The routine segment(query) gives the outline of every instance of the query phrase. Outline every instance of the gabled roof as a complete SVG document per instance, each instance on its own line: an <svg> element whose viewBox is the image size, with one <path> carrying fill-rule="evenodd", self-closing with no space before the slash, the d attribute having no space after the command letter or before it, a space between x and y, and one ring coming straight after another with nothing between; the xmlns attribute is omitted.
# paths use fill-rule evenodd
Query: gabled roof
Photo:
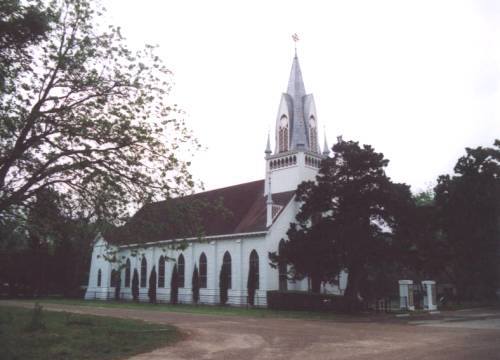
<svg viewBox="0 0 500 360"><path fill-rule="evenodd" d="M164 240L171 240L202 236L227 235L262 231L266 231L266 208L264 192L264 180L259 180L191 195L153 203L146 205L135 214L127 224L104 235L109 242L116 244L134 244ZM273 194L273 203L285 207L292 199L295 191Z"/></svg>

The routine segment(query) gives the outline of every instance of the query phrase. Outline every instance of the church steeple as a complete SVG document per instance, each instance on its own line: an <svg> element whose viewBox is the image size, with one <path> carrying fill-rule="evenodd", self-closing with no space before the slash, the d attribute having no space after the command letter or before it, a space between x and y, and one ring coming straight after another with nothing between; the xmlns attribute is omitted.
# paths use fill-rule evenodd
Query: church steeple
<svg viewBox="0 0 500 360"><path fill-rule="evenodd" d="M314 100L312 94L306 94L302 73L296 52L292 64L286 93L283 93L279 108L276 127L276 148L275 153L279 153L291 151L308 151L320 154L317 136L317 118Z"/></svg>
<svg viewBox="0 0 500 360"><path fill-rule="evenodd" d="M318 120L313 95L306 93L303 77L297 53L294 55L286 92L282 94L276 120L275 141L275 151L271 153L269 141L266 151L266 176L265 195L268 196L267 203L268 218L271 214L272 200L270 195L287 191L294 191L301 182L315 179L323 156L318 141Z"/></svg>

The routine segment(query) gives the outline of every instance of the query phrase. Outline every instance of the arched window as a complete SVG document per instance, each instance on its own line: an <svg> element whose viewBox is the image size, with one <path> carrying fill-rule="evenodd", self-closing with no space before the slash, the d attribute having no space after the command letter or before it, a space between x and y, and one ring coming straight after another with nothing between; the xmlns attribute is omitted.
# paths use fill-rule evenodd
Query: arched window
<svg viewBox="0 0 500 360"><path fill-rule="evenodd" d="M228 289L231 289L232 287L232 272L231 257L228 251L226 251L223 257L223 265L226 269L227 273L228 285Z"/></svg>
<svg viewBox="0 0 500 360"><path fill-rule="evenodd" d="M101 287L101 280L102 276L101 269L98 269L97 278L97 287Z"/></svg>
<svg viewBox="0 0 500 360"><path fill-rule="evenodd" d="M185 262L183 254L180 254L178 258L177 264L178 276L178 285L181 289L182 288L185 286Z"/></svg>
<svg viewBox="0 0 500 360"><path fill-rule="evenodd" d="M165 286L165 260L164 256L160 256L158 264L158 288L164 288Z"/></svg>
<svg viewBox="0 0 500 360"><path fill-rule="evenodd" d="M141 262L140 281L140 287L143 288L147 287L147 261L145 257L143 255Z"/></svg>
<svg viewBox="0 0 500 360"><path fill-rule="evenodd" d="M252 250L249 260L249 271L254 273L255 279L255 288L259 290L259 257L256 251L257 250Z"/></svg>
<svg viewBox="0 0 500 360"><path fill-rule="evenodd" d="M310 146L310 150L314 152L317 152L318 147L317 138L317 134L316 121L314 117L315 116L311 116L309 120L309 134Z"/></svg>
<svg viewBox="0 0 500 360"><path fill-rule="evenodd" d="M125 267L125 287L130 287L131 275L131 268L130 259L127 259Z"/></svg>
<svg viewBox="0 0 500 360"><path fill-rule="evenodd" d="M278 134L279 153L280 152L284 152L288 151L289 139L289 124L287 116L283 115L280 120Z"/></svg>
<svg viewBox="0 0 500 360"><path fill-rule="evenodd" d="M282 291L286 291L287 289L287 266L286 262L282 261L281 260L278 264L279 280L279 290ZM284 240L281 240L279 244L279 254L280 256L283 252L284 248L285 245Z"/></svg>
<svg viewBox="0 0 500 360"><path fill-rule="evenodd" d="M206 288L207 286L207 258L206 256L203 252L200 256L199 261L199 274L200 284L200 288Z"/></svg>

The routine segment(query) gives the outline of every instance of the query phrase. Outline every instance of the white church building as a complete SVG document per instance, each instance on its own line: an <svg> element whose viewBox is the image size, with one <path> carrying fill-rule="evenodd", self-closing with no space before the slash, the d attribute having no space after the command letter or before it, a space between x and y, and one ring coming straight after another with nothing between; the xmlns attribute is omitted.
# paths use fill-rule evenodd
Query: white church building
<svg viewBox="0 0 500 360"><path fill-rule="evenodd" d="M112 273L120 272L120 298L132 300L132 277L135 269L139 275L139 301L148 301L149 277L154 266L157 274L157 302L169 302L172 271L176 262L178 273L178 302L183 303L192 303L192 277L195 263L199 272L200 296L199 303L219 304L219 274L224 263L229 270L228 303L232 305L247 305L247 282L250 266L257 270L257 288L255 298L255 306L266 306L266 292L272 290L309 290L310 285L308 279L298 281L287 279L286 266L270 267L268 252L279 252L280 242L286 237L286 233L298 212L300 204L294 200L295 190L301 182L315 179L321 159L330 154L326 141L322 152L318 143L318 120L313 95L306 93L298 58L295 53L286 92L281 95L276 122L274 151L272 151L269 137L265 154L265 168L264 179L146 205L136 213L128 223L114 232L98 237L93 248L86 299L114 299L116 281L112 281ZM199 214L204 236L193 236L189 224L179 225L179 219L182 224L182 205L195 201L222 205L224 216L216 211L207 211ZM323 291L340 294L346 285L346 277L343 273L337 286L328 285ZM170 203L181 205L173 215ZM115 261L108 261L110 256L115 256ZM136 224L148 223L144 228Z"/></svg>

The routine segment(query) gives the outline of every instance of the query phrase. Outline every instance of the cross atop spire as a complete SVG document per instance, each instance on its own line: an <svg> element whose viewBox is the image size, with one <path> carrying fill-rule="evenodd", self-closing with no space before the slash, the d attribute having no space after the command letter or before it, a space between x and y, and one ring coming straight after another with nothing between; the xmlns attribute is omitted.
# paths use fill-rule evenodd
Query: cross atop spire
<svg viewBox="0 0 500 360"><path fill-rule="evenodd" d="M297 42L300 40L298 34L296 33L295 32L292 36L293 42L294 40L295 53L295 57L297 57Z"/></svg>

